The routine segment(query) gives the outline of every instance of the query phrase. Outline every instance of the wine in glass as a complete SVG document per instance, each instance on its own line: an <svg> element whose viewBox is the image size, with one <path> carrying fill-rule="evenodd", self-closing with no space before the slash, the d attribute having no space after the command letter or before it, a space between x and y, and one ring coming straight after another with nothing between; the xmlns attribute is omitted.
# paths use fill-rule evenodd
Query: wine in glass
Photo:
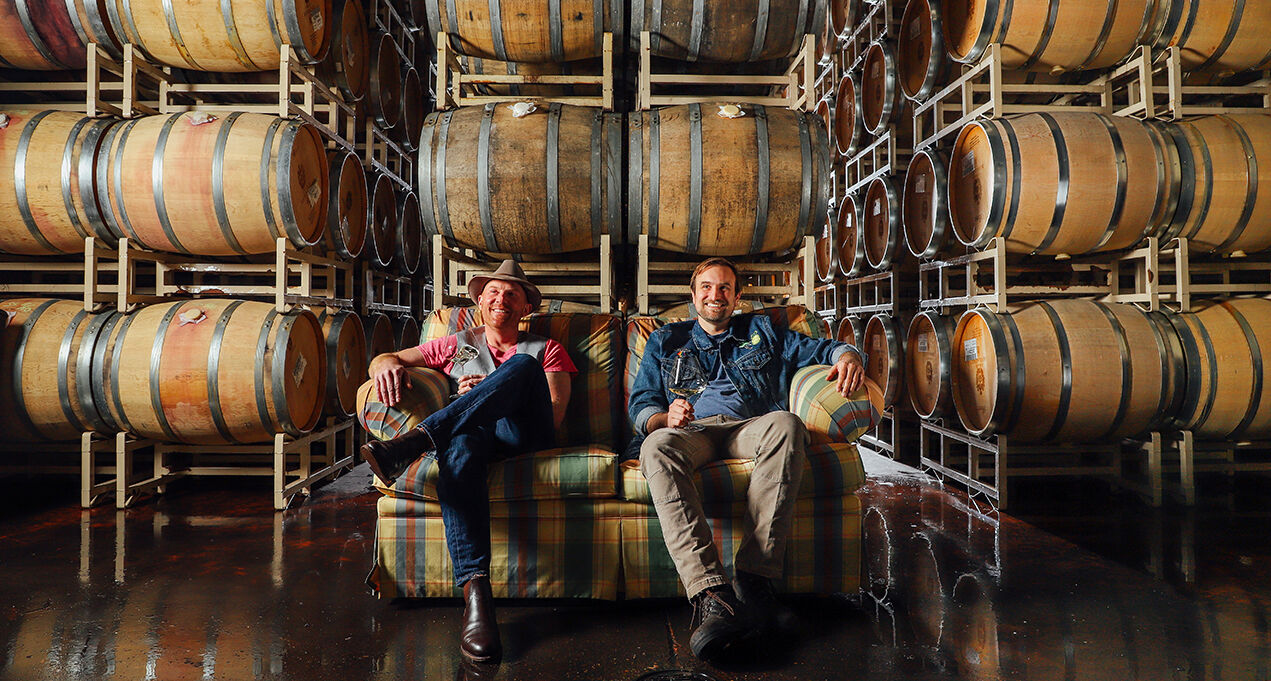
<svg viewBox="0 0 1271 681"><path fill-rule="evenodd" d="M673 364L671 380L667 388L674 394L685 399L692 398L705 390L708 384L708 380L702 367L694 355L686 351L681 351L676 354ZM694 431L701 430L701 426L697 426L690 424L684 429Z"/></svg>

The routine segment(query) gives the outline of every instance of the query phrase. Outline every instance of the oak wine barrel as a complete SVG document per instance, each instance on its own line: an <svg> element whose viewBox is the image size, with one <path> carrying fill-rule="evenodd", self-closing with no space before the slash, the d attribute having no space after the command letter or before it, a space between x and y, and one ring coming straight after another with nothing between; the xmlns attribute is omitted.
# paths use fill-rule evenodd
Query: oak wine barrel
<svg viewBox="0 0 1271 681"><path fill-rule="evenodd" d="M419 269L424 248L418 196L412 191L403 189L399 191L396 203L397 224L395 257L399 266L404 274L413 275Z"/></svg>
<svg viewBox="0 0 1271 681"><path fill-rule="evenodd" d="M1271 248L1271 230L1266 227L1266 215L1271 209L1271 114L1235 114L1199 117L1168 126L1181 163L1182 178L1177 212L1165 238L1188 237L1192 249L1199 252L1230 253L1235 251L1254 252Z"/></svg>
<svg viewBox="0 0 1271 681"><path fill-rule="evenodd" d="M203 123L205 114L184 113L134 118L111 128L97 156L97 181L105 222L113 234L153 250L196 255L221 256L272 253L276 239L283 236L300 249L320 240L325 227L329 176L323 140L315 128L302 122L261 114L236 112Z"/></svg>
<svg viewBox="0 0 1271 681"><path fill-rule="evenodd" d="M1137 435L1159 427L1177 410L1176 404L1183 391L1183 357L1178 340L1161 313L1146 313L1131 305L1067 299L1027 304L1006 315L982 308L966 311L959 320L952 340L953 366L951 387L954 404L964 427L974 435L1008 434L1014 443L1107 441Z"/></svg>
<svg viewBox="0 0 1271 681"><path fill-rule="evenodd" d="M399 125L400 131L399 137L408 150L414 150L419 142L425 116L427 103L424 98L425 94L422 87L418 71L411 67L406 70L403 78L401 104L402 108Z"/></svg>
<svg viewBox="0 0 1271 681"><path fill-rule="evenodd" d="M1176 200L1177 169L1171 145L1156 126L1124 117L1110 117L1092 113L1039 113L970 123L960 131L951 154L948 171L950 220L959 242L978 249L988 245L996 235L1005 238L1008 251L1041 254L1079 254L1126 249L1157 233L1171 218Z"/></svg>
<svg viewBox="0 0 1271 681"><path fill-rule="evenodd" d="M1172 425L1178 429L1193 431L1197 438L1228 440L1259 440L1271 437L1271 375L1267 370L1271 357L1271 301L1262 297L1201 302L1194 313L1169 314L1169 320L1181 340L1187 374L1185 398Z"/></svg>
<svg viewBox="0 0 1271 681"><path fill-rule="evenodd" d="M367 102L370 114L383 129L390 130L401 120L404 83L400 67L401 59L392 35L380 32L373 35L370 40L370 70Z"/></svg>
<svg viewBox="0 0 1271 681"><path fill-rule="evenodd" d="M369 217L367 180L362 163L357 154L338 150L328 151L329 185L326 227L323 242L326 251L350 260L357 259L362 252L367 236Z"/></svg>
<svg viewBox="0 0 1271 681"><path fill-rule="evenodd" d="M841 156L850 156L856 153L861 146L864 130L859 114L860 97L855 74L848 73L841 78L835 92L835 99L833 119L834 123L833 132L835 148Z"/></svg>
<svg viewBox="0 0 1271 681"><path fill-rule="evenodd" d="M891 177L879 177L871 181L866 190L860 218L866 260L872 268L882 271L890 268L898 259L901 254L901 214L898 195Z"/></svg>
<svg viewBox="0 0 1271 681"><path fill-rule="evenodd" d="M0 311L11 322L0 330L0 425L7 439L26 442L78 440L84 431L115 432L99 415L91 388L93 378L92 355L105 323L118 314L110 313L96 315L86 312L82 301L28 298L0 300Z"/></svg>
<svg viewBox="0 0 1271 681"><path fill-rule="evenodd" d="M845 316L839 322L835 331L835 340L859 347L863 341L865 321L858 316Z"/></svg>
<svg viewBox="0 0 1271 681"><path fill-rule="evenodd" d="M429 29L432 33L445 32L449 36L451 49L457 54L506 62L563 62L602 57L603 33L610 32L621 35L625 4L616 0L566 0L544 4L541 0L424 0ZM639 32L637 28L634 34L637 44ZM615 43L614 50L619 52L619 44ZM633 15L639 10L633 6Z"/></svg>
<svg viewBox="0 0 1271 681"><path fill-rule="evenodd" d="M827 283L833 280L837 274L838 267L837 258L837 238L835 229L837 218L835 211L827 211L826 217L817 236L815 244L815 266L818 283Z"/></svg>
<svg viewBox="0 0 1271 681"><path fill-rule="evenodd" d="M962 63L978 63L990 43L1000 43L1003 68L1016 70L1067 71L1108 68L1130 56L1139 44L1151 41L1155 13L1168 4L1152 0L1068 0L1062 3L1040 2L984 2L980 0L944 0L942 16L944 42L951 58Z"/></svg>
<svg viewBox="0 0 1271 681"><path fill-rule="evenodd" d="M545 254L577 251L599 247L601 233L620 236L622 192L622 117L592 108L558 104L540 106L518 119L511 104L489 104L428 114L421 137L416 185L426 238L439 233L465 246L493 253Z"/></svg>
<svg viewBox="0 0 1271 681"><path fill-rule="evenodd" d="M925 149L914 153L906 172L901 204L903 230L908 250L916 257L922 259L931 258L944 249L949 240L947 201L947 167L943 155L932 149Z"/></svg>
<svg viewBox="0 0 1271 681"><path fill-rule="evenodd" d="M951 391L952 353L952 339L956 320L933 311L925 311L917 314L910 323L905 340L907 392L915 412L924 419L940 418L954 414Z"/></svg>
<svg viewBox="0 0 1271 681"><path fill-rule="evenodd" d="M855 25L860 3L856 0L829 0L829 8L830 24L833 36L842 36L847 30Z"/></svg>
<svg viewBox="0 0 1271 681"><path fill-rule="evenodd" d="M103 2L99 0L67 0L63 2L32 2L28 0L4 0L0 5L0 68L43 71L56 70L83 69L87 62L87 46L94 42L116 58L122 57L122 49L107 19Z"/></svg>
<svg viewBox="0 0 1271 681"><path fill-rule="evenodd" d="M394 343L398 350L419 346L420 342L420 327L417 321L409 314L391 317Z"/></svg>
<svg viewBox="0 0 1271 681"><path fill-rule="evenodd" d="M364 251L369 245L368 260L379 267L387 267L393 262L397 249L397 227L398 211L393 180L383 173L377 173L372 188L370 197L369 226Z"/></svg>
<svg viewBox="0 0 1271 681"><path fill-rule="evenodd" d="M891 125L896 124L900 132L908 122L905 112L906 100L898 72L894 46L889 42L876 41L867 48L862 66L859 111L864 129L874 136L882 135Z"/></svg>
<svg viewBox="0 0 1271 681"><path fill-rule="evenodd" d="M361 319L355 312L324 309L316 319L322 330L326 351L326 391L324 413L329 416L351 416L355 411L357 389L366 379L367 373L366 342Z"/></svg>
<svg viewBox="0 0 1271 681"><path fill-rule="evenodd" d="M906 4L900 26L896 50L896 64L901 87L906 97L917 102L924 101L947 82L952 64L946 53L941 16L941 0L909 0Z"/></svg>
<svg viewBox="0 0 1271 681"><path fill-rule="evenodd" d="M855 277L864 274L867 266L864 239L860 227L859 211L855 197L848 195L843 197L837 210L836 220L837 242L837 261L840 274L845 277Z"/></svg>
<svg viewBox="0 0 1271 681"><path fill-rule="evenodd" d="M378 355L397 351L402 348L397 347L393 324L386 314L374 312L362 317L362 321L366 345L368 370L371 362Z"/></svg>
<svg viewBox="0 0 1271 681"><path fill-rule="evenodd" d="M103 417L123 430L143 438L196 444L265 442L279 432L298 437L313 428L319 419L326 393L326 353L322 329L313 313L301 308L280 314L273 304L243 300L199 299L151 305L129 314L112 329L94 365Z"/></svg>
<svg viewBox="0 0 1271 681"><path fill-rule="evenodd" d="M814 232L828 209L829 185L828 139L820 118L811 113L758 105L690 104L630 115L630 166L628 227L631 232L648 234L652 248L699 255L736 255L780 252L799 247L803 237Z"/></svg>
<svg viewBox="0 0 1271 681"><path fill-rule="evenodd" d="M818 102L815 111L816 115L820 117L826 129L828 134L832 135L835 131L834 122L834 103L832 98L828 94ZM833 139L830 143L833 144Z"/></svg>
<svg viewBox="0 0 1271 681"><path fill-rule="evenodd" d="M122 42L135 44L151 61L170 66L203 71L226 72L266 71L280 67L280 44L289 44L301 62L316 63L326 55L335 28L332 21L332 0L272 0L268 2L201 2L174 3L169 0L104 0L114 30Z"/></svg>
<svg viewBox="0 0 1271 681"><path fill-rule="evenodd" d="M873 315L866 323L857 348L868 355L865 373L884 392L884 405L888 407L898 404L905 391L904 374L905 355L903 345L903 336L897 319L885 314L881 313Z"/></svg>
<svg viewBox="0 0 1271 681"><path fill-rule="evenodd" d="M718 0L708 3L697 0L632 0L630 17L631 48L634 54L640 47L640 33L647 30L650 34L651 54L692 62L752 62L791 57L800 49L805 34L817 34L825 23L828 6L827 0L769 0L761 4L745 0Z"/></svg>
<svg viewBox="0 0 1271 681"><path fill-rule="evenodd" d="M331 46L326 57L318 66L317 73L323 82L335 86L350 103L360 100L365 96L369 84L371 64L370 53L370 33L361 3L357 0L334 0L333 31Z"/></svg>
<svg viewBox="0 0 1271 681"><path fill-rule="evenodd" d="M111 243L115 239L102 222L94 173L94 160L106 132L116 124L116 120L88 118L71 112L47 111L7 111L2 114L6 119L0 126L0 172L0 240L0 252L25 255L52 255L84 252L85 237L94 236Z"/></svg>
<svg viewBox="0 0 1271 681"><path fill-rule="evenodd" d="M1197 72L1232 73L1271 68L1271 49L1266 41L1271 28L1271 0L1244 0L1240 2L1203 2L1199 0L1174 0L1161 4L1172 9L1155 47L1159 49L1178 45L1183 71L1188 73Z"/></svg>

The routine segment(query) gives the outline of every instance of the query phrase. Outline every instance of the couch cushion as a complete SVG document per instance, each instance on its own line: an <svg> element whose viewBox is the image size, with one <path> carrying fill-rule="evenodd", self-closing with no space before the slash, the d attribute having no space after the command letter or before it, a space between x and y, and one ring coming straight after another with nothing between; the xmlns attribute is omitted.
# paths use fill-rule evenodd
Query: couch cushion
<svg viewBox="0 0 1271 681"><path fill-rule="evenodd" d="M813 445L808 448L801 487L797 498L819 498L840 496L854 492L864 483L865 476L857 448L852 444L833 444ZM702 493L703 504L712 507L745 501L750 476L755 464L754 459L724 459L709 463L697 471L696 482ZM637 461L628 461L621 464L621 495L624 500L652 505L651 493Z"/></svg>
<svg viewBox="0 0 1271 681"><path fill-rule="evenodd" d="M521 322L521 329L556 340L562 344L579 370L572 380L571 397L565 418L557 438L558 443L571 446L597 443L616 450L627 442L628 433L622 389L623 331L620 319L614 315L577 313L532 314ZM423 343L482 323L479 310L475 308L446 308L432 312L426 320L420 332Z"/></svg>
<svg viewBox="0 0 1271 681"><path fill-rule="evenodd" d="M576 446L545 450L496 462L488 470L489 493L491 501L536 499L611 498L617 497L617 457L611 450L598 446ZM433 501L437 499L436 487L439 469L436 458L428 455L415 462L396 480L391 488L378 488L384 493L395 498Z"/></svg>

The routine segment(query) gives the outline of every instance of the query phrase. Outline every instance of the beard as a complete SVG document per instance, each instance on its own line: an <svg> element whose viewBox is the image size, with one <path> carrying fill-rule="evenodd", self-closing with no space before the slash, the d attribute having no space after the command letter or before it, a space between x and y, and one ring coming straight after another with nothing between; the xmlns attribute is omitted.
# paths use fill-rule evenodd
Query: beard
<svg viewBox="0 0 1271 681"><path fill-rule="evenodd" d="M724 307L718 311L714 311L707 307L706 304L702 304L697 311L700 317L710 322L717 323L727 320L731 316L731 311L724 302Z"/></svg>

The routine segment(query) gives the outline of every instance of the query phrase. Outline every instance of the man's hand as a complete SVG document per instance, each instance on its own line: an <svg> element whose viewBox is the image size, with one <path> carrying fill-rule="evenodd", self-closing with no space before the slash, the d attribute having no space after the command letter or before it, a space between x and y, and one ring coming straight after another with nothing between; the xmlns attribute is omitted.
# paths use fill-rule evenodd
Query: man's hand
<svg viewBox="0 0 1271 681"><path fill-rule="evenodd" d="M457 394L462 395L478 385L486 376L486 374L471 374L460 377L458 381L458 389Z"/></svg>
<svg viewBox="0 0 1271 681"><path fill-rule="evenodd" d="M863 383L865 372L860 356L853 352L846 352L832 365L826 376L827 380L836 381L836 390L845 397L849 396L860 388Z"/></svg>
<svg viewBox="0 0 1271 681"><path fill-rule="evenodd" d="M694 414L692 405L686 399L678 398L669 405L667 416L666 427L679 428L686 426L694 420Z"/></svg>
<svg viewBox="0 0 1271 681"><path fill-rule="evenodd" d="M402 386L410 386L410 379L405 366L391 353L377 357L371 366L371 375L375 383L376 395L379 401L389 407L393 406L400 400Z"/></svg>

